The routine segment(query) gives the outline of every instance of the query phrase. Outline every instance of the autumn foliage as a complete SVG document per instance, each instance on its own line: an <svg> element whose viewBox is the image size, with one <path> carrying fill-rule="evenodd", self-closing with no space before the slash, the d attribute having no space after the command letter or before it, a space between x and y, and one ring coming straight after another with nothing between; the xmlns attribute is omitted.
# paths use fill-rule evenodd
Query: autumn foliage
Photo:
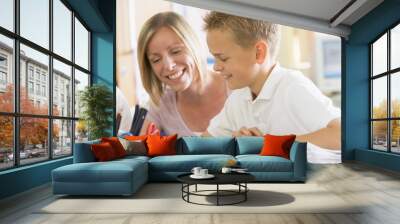
<svg viewBox="0 0 400 224"><path fill-rule="evenodd" d="M40 144L44 145L47 141L48 137L48 119L46 118L20 117L20 148L24 149L26 145L33 145ZM48 115L48 103L36 105L31 101L24 87L20 87L20 108L21 114L33 114ZM13 148L13 116L0 116L0 148ZM8 85L5 93L0 93L0 111L13 113L14 104L13 89L13 85ZM55 125L53 127L53 138L57 138L59 134L59 127Z"/></svg>
<svg viewBox="0 0 400 224"><path fill-rule="evenodd" d="M373 130L374 138L376 138L385 139L387 135L387 121L375 121L373 126ZM373 110L373 118L386 118L388 117L387 106L387 100L382 100L379 105L374 107ZM398 120L395 120L391 121L391 129L392 141L397 141L400 137L400 123ZM400 117L400 101L396 99L394 99L393 101L392 99L391 110L391 117L396 117L396 118Z"/></svg>

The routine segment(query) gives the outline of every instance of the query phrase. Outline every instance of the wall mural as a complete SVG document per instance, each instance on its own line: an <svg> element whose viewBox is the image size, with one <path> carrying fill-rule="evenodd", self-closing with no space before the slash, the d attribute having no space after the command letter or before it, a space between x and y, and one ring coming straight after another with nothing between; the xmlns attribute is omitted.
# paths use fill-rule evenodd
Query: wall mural
<svg viewBox="0 0 400 224"><path fill-rule="evenodd" d="M340 38L327 35L279 25L264 21L259 21L222 13L208 11L165 1L151 1L147 3L125 0L117 1L117 95L117 126L119 135L136 135L153 134L187 136L237 136L296 135L296 141L308 141L308 161L316 163L341 163L340 76Z"/></svg>

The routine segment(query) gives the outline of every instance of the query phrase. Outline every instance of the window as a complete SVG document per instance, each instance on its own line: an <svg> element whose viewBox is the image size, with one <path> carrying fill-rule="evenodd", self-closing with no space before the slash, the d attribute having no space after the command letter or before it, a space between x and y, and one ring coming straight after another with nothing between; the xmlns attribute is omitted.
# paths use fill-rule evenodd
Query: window
<svg viewBox="0 0 400 224"><path fill-rule="evenodd" d="M6 68L7 66L7 56L2 54L0 54L0 67Z"/></svg>
<svg viewBox="0 0 400 224"><path fill-rule="evenodd" d="M1 71L0 72L0 84L2 85L6 85L7 83L7 74L5 72Z"/></svg>
<svg viewBox="0 0 400 224"><path fill-rule="evenodd" d="M0 53L0 89L1 87L0 91L4 92L7 84L7 62L7 56L4 54Z"/></svg>
<svg viewBox="0 0 400 224"><path fill-rule="evenodd" d="M58 0L53 0L53 13L54 19L53 17L54 28L53 32L54 40L54 52L63 57L71 61L71 55L72 41L71 43L72 35L72 25L71 21L72 17L72 12L63 4Z"/></svg>
<svg viewBox="0 0 400 224"><path fill-rule="evenodd" d="M54 67L53 74L54 79L53 88L55 94L53 96L53 103L59 104L58 97L59 91L61 95L60 98L61 102L64 103L64 96L68 97L67 101L70 106L72 103L72 90L70 89L65 89L64 85L67 83L72 84L72 70L71 66L69 66L55 59L54 58L53 63ZM65 112L67 113L62 113L62 116L72 116L72 108L69 107ZM59 108L55 108L57 109L53 110L53 114L58 114L60 113Z"/></svg>
<svg viewBox="0 0 400 224"><path fill-rule="evenodd" d="M75 18L75 53L75 58L76 64L77 64L86 69L90 68L89 67L89 33L79 20Z"/></svg>
<svg viewBox="0 0 400 224"><path fill-rule="evenodd" d="M54 148L53 153L53 157L58 157L71 154L72 134L72 124L71 120L62 120L56 119L58 120L53 120L53 137L53 142Z"/></svg>
<svg viewBox="0 0 400 224"><path fill-rule="evenodd" d="M400 153L400 25L398 25L388 30L374 41L370 46L371 58L371 74L370 78L371 86L371 149L395 153Z"/></svg>
<svg viewBox="0 0 400 224"><path fill-rule="evenodd" d="M12 68L12 62L14 47L13 39L9 38L4 35L0 34L0 77L1 75L0 82L0 113L5 112L12 113L14 110L14 85L13 80L14 72ZM1 10L0 17L0 21L2 20L3 8L1 8L5 2L1 1L0 6ZM1 141L0 143L0 149L2 148ZM0 162L1 165L1 159Z"/></svg>
<svg viewBox="0 0 400 224"><path fill-rule="evenodd" d="M46 97L46 86L42 85L42 96Z"/></svg>
<svg viewBox="0 0 400 224"><path fill-rule="evenodd" d="M49 0L34 0L36 1L28 0L20 0L20 31L22 36L43 47L47 49L49 48L49 13L43 13L49 11Z"/></svg>
<svg viewBox="0 0 400 224"><path fill-rule="evenodd" d="M5 116L0 114L0 122L1 126L0 135L2 135L2 138L0 142L0 170L3 169L12 168L14 164L14 143L13 138L14 140L14 134L13 129L14 131L13 117L11 116Z"/></svg>
<svg viewBox="0 0 400 224"><path fill-rule="evenodd" d="M37 81L40 81L40 70L38 69L36 69L36 76L35 76Z"/></svg>
<svg viewBox="0 0 400 224"><path fill-rule="evenodd" d="M79 105L80 100L79 98L81 90L82 92L85 88L85 87L89 85L89 75L78 70L76 70L75 73L75 116L78 117L80 116L81 111Z"/></svg>
<svg viewBox="0 0 400 224"><path fill-rule="evenodd" d="M36 95L40 95L40 84L36 84Z"/></svg>
<svg viewBox="0 0 400 224"><path fill-rule="evenodd" d="M32 81L29 81L28 84L28 90L29 94L33 94L34 92L34 85Z"/></svg>
<svg viewBox="0 0 400 224"><path fill-rule="evenodd" d="M0 29L0 84L5 83L8 87L2 89L0 85L0 170L10 169L29 164L42 162L56 158L72 155L77 129L81 139L87 139L86 125L76 126L79 117L74 108L80 89L73 88L90 85L90 32L82 21L77 17L67 1L57 0L0 0L0 26L5 29ZM19 80L19 87L15 88L14 76ZM19 7L14 8L14 2L18 3ZM14 58L19 58L19 62L15 62ZM15 94L15 90L19 90L19 94ZM14 9L20 11L14 14ZM14 133L15 128L20 131ZM14 21L20 22L14 25ZM18 112L13 110L19 108Z"/></svg>
<svg viewBox="0 0 400 224"><path fill-rule="evenodd" d="M29 67L28 75L30 80L33 80L34 79L34 75L33 68L34 67L30 66Z"/></svg>
<svg viewBox="0 0 400 224"><path fill-rule="evenodd" d="M14 0L1 0L0 3L0 7L1 11L0 16L0 26L11 31L14 31L14 25L13 21L14 13Z"/></svg>

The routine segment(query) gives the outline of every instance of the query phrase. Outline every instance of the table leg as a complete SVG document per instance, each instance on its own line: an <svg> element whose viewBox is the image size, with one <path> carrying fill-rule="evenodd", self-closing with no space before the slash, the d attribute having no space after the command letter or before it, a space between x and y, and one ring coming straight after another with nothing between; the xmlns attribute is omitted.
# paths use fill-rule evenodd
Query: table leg
<svg viewBox="0 0 400 224"><path fill-rule="evenodd" d="M182 182L181 189L182 199L184 199L184 185Z"/></svg>
<svg viewBox="0 0 400 224"><path fill-rule="evenodd" d="M247 181L245 184L245 201L247 201L247 191L248 193L247 185Z"/></svg>
<svg viewBox="0 0 400 224"><path fill-rule="evenodd" d="M217 206L219 206L219 184L217 184Z"/></svg>

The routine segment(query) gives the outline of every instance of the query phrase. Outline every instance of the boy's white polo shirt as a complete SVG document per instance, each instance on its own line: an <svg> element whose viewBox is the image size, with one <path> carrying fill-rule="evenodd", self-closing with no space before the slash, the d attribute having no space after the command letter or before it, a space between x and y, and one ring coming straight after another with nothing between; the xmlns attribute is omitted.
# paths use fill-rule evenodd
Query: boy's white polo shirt
<svg viewBox="0 0 400 224"><path fill-rule="evenodd" d="M232 91L220 113L211 120L207 131L214 136L232 136L232 131L238 131L241 127L249 128L256 127L265 134L280 135L286 135L291 134L300 135L310 133L318 130L327 126L330 121L341 116L340 109L334 107L331 100L321 93L321 92L311 81L300 72L284 68L276 64L262 88L257 98L253 101L250 89L248 87Z"/></svg>

